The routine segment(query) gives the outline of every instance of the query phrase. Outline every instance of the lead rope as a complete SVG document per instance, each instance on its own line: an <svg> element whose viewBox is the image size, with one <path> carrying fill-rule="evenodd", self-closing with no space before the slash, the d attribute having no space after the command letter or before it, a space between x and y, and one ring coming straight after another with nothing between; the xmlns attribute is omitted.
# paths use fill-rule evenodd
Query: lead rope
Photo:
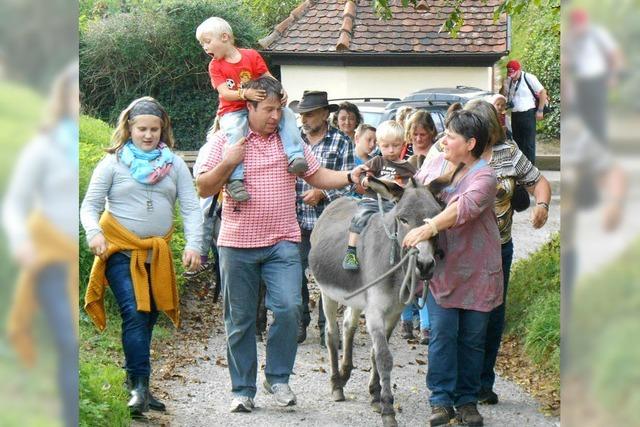
<svg viewBox="0 0 640 427"><path fill-rule="evenodd" d="M345 299L349 299L361 293L385 279L391 275L397 270L403 266L408 259L410 263L412 258L413 260L414 272L413 276L415 276L415 258L419 251L415 248L410 248L407 252L400 260L400 261L386 272L379 277L373 281L367 284L363 287L345 296ZM401 286L401 291L406 285L407 279L411 274L411 270L408 270L405 274L405 278ZM404 304L406 304L412 300L408 299L410 300Z"/></svg>
<svg viewBox="0 0 640 427"><path fill-rule="evenodd" d="M397 219L396 222L396 231L392 234L387 227L384 221L384 214L381 194L377 193L378 206L382 224L385 232L387 236L392 242L392 247L390 253L390 265L393 265L396 257L396 246L398 245L397 236Z"/></svg>

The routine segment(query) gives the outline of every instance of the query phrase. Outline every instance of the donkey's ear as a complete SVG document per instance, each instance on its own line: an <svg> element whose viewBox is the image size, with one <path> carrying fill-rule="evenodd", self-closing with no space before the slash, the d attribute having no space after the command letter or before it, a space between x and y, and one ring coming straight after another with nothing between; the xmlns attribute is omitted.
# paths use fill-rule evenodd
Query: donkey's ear
<svg viewBox="0 0 640 427"><path fill-rule="evenodd" d="M413 165L416 169L417 170L419 170L424 162L426 156L425 156L421 154L414 154L407 159L408 162Z"/></svg>
<svg viewBox="0 0 640 427"><path fill-rule="evenodd" d="M392 181L384 180L373 177L368 177L368 188L379 194L384 198L388 200L399 200L402 196L404 189L403 187Z"/></svg>
<svg viewBox="0 0 640 427"><path fill-rule="evenodd" d="M439 177L431 181L428 185L429 190L435 195L439 193L440 191L451 183L455 177L462 169L465 166L464 163L460 163L454 171L450 172Z"/></svg>

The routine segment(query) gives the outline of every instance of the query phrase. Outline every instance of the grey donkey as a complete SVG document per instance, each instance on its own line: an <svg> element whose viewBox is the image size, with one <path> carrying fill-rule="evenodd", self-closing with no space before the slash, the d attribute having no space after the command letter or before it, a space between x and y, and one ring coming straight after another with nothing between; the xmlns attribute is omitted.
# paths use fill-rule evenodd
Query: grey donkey
<svg viewBox="0 0 640 427"><path fill-rule="evenodd" d="M309 264L322 294L323 307L326 318L326 337L330 363L332 396L335 401L345 401L343 389L349 379L353 366L352 362L353 340L360 314L365 313L367 328L372 340L371 358L372 366L369 384L372 409L381 413L384 426L396 426L390 375L393 364L393 358L388 345L388 341L404 307L404 302L399 299L399 288L403 278L402 269L377 284L354 296L346 297L378 278L391 268L390 255L393 245L401 245L403 238L410 229L424 224L424 219L433 217L443 209L434 195L452 180L454 174L433 180L428 186L419 185L412 179L404 189L394 183L370 178L370 188L385 197L397 200L396 206L385 215L374 214L361 234L357 248L361 268L355 272L342 269L342 259L347 243L347 232L350 221L357 209L356 201L351 198L341 198L330 204L321 215L312 232ZM418 278L425 280L430 279L435 268L434 245L432 241L419 243L416 267ZM339 332L336 319L338 304L346 305L343 324L343 355L340 367L338 361ZM388 238L383 223L391 230L397 229L397 244ZM399 261L401 250L396 246L395 262Z"/></svg>

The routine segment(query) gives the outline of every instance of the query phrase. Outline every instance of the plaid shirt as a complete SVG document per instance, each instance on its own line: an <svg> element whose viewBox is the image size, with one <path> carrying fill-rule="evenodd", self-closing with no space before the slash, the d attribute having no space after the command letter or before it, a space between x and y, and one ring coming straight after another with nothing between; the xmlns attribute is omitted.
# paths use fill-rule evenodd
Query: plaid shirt
<svg viewBox="0 0 640 427"><path fill-rule="evenodd" d="M279 136L277 132L264 137L250 130L247 136L244 164L245 171L244 184L251 197L247 202L236 202L224 192L221 229L217 242L219 246L239 248L254 248L271 246L283 240L295 242L300 242L300 229L296 220L295 202L296 194L294 190L296 177L287 172L288 162ZM219 132L211 138L211 143L204 146L201 155L206 159L196 173L204 173L216 167L223 159L223 148L227 141L223 133ZM319 165L308 146L304 146L304 154L310 169L305 173L305 177L309 177L318 171Z"/></svg>
<svg viewBox="0 0 640 427"><path fill-rule="evenodd" d="M302 135L303 139L322 167L329 169L349 171L355 167L355 162L354 147L349 138L338 129L329 126L327 133L322 141L314 145L309 145L306 135ZM297 199L297 217L301 228L307 230L312 230L317 220L327 205L332 201L351 192L351 184L339 190L323 190L325 198L319 202L316 206L311 206L302 202L302 194L313 188L313 187L301 179L297 179L296 185Z"/></svg>

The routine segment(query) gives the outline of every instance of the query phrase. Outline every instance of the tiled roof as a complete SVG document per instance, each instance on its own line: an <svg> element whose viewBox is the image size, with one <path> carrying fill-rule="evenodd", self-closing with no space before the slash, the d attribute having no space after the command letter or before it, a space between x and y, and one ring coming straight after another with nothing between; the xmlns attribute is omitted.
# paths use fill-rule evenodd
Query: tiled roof
<svg viewBox="0 0 640 427"><path fill-rule="evenodd" d="M489 0L485 3L481 0L467 0L461 5L465 21L456 38L451 37L445 30L439 31L453 8L432 5L428 7L424 0L419 3L417 8L392 6L393 17L389 20L381 20L375 15L371 0L352 1L320 0L305 0L284 21L277 25L272 33L260 41L265 52L306 54L351 53L364 54L368 53L381 54L401 53L416 54L505 54L507 50L507 19L504 15L494 23L493 10L502 0Z"/></svg>

